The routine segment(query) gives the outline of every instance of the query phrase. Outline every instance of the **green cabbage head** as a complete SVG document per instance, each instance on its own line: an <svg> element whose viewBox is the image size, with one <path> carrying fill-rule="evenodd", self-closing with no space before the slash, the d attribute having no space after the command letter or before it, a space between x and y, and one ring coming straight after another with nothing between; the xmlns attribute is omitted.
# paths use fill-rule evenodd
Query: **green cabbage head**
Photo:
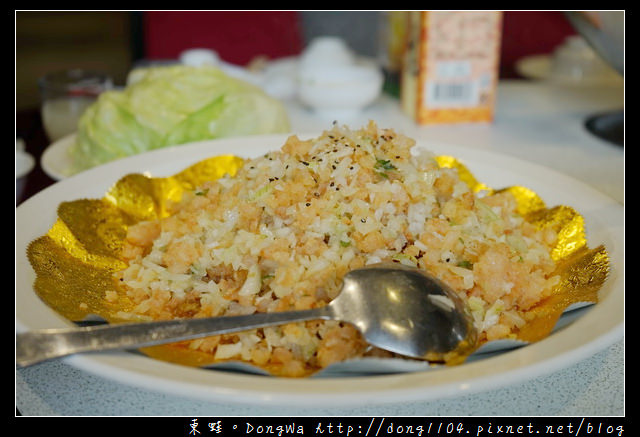
<svg viewBox="0 0 640 437"><path fill-rule="evenodd" d="M75 142L69 149L72 163L71 173L75 173L113 160L156 149L196 141L236 136L277 133L287 133L290 129L289 120L285 109L281 102L271 97L258 87L245 81L230 76L215 67L173 65L133 70L126 88L106 91L85 112L79 121Z"/></svg>

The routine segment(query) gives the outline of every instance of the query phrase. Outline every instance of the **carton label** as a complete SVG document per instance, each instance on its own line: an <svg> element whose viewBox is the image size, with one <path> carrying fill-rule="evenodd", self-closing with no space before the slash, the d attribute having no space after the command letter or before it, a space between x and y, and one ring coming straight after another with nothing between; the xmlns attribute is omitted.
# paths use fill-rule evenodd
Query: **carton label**
<svg viewBox="0 0 640 437"><path fill-rule="evenodd" d="M478 121L488 121L492 120L498 71L499 49L501 34L501 13L490 11L413 11L407 21L409 28L403 75L403 89L401 94L405 110L421 124Z"/></svg>

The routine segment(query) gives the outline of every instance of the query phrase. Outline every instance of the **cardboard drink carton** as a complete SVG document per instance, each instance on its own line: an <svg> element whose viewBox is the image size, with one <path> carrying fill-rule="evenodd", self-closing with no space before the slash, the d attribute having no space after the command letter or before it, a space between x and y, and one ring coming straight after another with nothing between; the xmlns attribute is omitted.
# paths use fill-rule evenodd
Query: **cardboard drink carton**
<svg viewBox="0 0 640 437"><path fill-rule="evenodd" d="M400 97L403 110L419 124L435 124L481 122L489 122L493 120L499 71L500 46L502 30L502 13L498 11L406 11L406 37L400 87Z"/></svg>

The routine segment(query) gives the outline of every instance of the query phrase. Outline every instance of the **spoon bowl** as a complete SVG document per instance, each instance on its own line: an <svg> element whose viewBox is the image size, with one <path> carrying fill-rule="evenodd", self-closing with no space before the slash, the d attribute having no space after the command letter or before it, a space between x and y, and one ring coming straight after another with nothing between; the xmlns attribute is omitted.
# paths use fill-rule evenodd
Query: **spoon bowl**
<svg viewBox="0 0 640 437"><path fill-rule="evenodd" d="M475 331L462 300L447 285L417 269L395 264L391 265L376 265L351 271L345 276L341 293L328 306L335 312L333 318L351 323L359 329L369 343L382 349L410 357L440 361L447 354L474 343Z"/></svg>
<svg viewBox="0 0 640 437"><path fill-rule="evenodd" d="M325 306L308 310L260 313L248 315L119 324L62 329L39 330L16 334L16 364L23 367L51 359L79 353L119 349L131 349L271 326L318 319L343 321L354 325L371 345L395 353L424 360L453 362L465 358L475 344L476 333L463 301L445 284L420 270L396 264L380 264L351 271L345 275L341 292L335 299Z"/></svg>

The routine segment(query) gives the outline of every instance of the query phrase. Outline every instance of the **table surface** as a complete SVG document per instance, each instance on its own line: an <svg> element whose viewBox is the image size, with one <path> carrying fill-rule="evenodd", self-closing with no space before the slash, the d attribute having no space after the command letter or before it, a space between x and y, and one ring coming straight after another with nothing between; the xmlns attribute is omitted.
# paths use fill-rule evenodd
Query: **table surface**
<svg viewBox="0 0 640 437"><path fill-rule="evenodd" d="M380 127L390 127L414 138L448 144L461 145L508 155L545 166L584 182L624 205L624 148L596 137L585 129L585 121L592 115L622 110L624 103L624 89L620 87L575 87L517 80L499 83L495 122L488 124L467 124L443 126L418 126L401 112L397 99L385 95L373 105L350 119L338 121L355 127L374 119ZM334 409L287 408L286 415L437 416L624 416L624 337L610 346L590 357L553 373L495 390L432 401L402 403ZM109 416L113 415L142 416L238 416L283 415L282 408L247 406L200 401L124 385L77 369L61 360L16 370L16 408L24 416ZM48 145L37 113L17 115L17 135L25 140L27 151L38 159ZM303 133L321 131L333 121L320 118L295 102L288 102L292 131ZM17 204L55 182L37 165L27 178L24 194Z"/></svg>

